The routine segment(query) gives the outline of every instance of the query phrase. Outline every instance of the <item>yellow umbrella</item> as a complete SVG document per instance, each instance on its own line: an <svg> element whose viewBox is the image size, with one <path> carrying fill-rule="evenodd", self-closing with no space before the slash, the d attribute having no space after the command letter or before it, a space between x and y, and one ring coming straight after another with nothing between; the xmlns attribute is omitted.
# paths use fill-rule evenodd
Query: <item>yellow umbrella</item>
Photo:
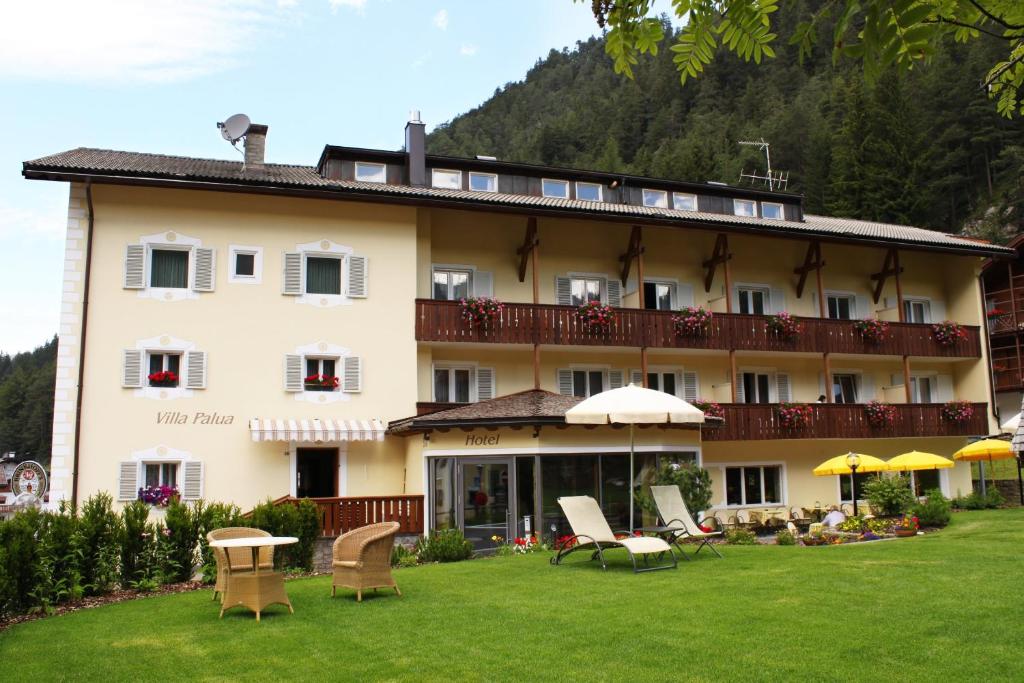
<svg viewBox="0 0 1024 683"><path fill-rule="evenodd" d="M890 468L885 461L871 455L848 453L831 458L813 469L814 475L819 476L846 475L852 474L852 470L848 463L849 455L855 455L858 459L857 472L877 472L886 471Z"/></svg>
<svg viewBox="0 0 1024 683"><path fill-rule="evenodd" d="M972 461L989 461L1003 459L1011 459L1015 457L1009 442L995 439L986 439L972 443L957 451L953 456L955 460Z"/></svg>
<svg viewBox="0 0 1024 683"><path fill-rule="evenodd" d="M954 467L955 463L948 459L932 453L920 452L915 450L897 456L889 460L887 464L890 470L895 471L929 470L933 469L950 468Z"/></svg>

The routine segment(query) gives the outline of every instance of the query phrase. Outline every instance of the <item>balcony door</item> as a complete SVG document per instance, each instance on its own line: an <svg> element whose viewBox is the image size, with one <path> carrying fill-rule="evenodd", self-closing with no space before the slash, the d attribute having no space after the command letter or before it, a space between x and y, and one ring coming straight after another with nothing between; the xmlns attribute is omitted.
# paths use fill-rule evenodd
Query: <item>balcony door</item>
<svg viewBox="0 0 1024 683"><path fill-rule="evenodd" d="M515 519L514 480L514 470L512 459L488 459L459 460L459 497L457 509L459 527L478 552L493 550L500 544L509 542L516 535L512 524Z"/></svg>
<svg viewBox="0 0 1024 683"><path fill-rule="evenodd" d="M337 496L338 474L338 448L299 448L296 452L296 496L300 498L328 498Z"/></svg>

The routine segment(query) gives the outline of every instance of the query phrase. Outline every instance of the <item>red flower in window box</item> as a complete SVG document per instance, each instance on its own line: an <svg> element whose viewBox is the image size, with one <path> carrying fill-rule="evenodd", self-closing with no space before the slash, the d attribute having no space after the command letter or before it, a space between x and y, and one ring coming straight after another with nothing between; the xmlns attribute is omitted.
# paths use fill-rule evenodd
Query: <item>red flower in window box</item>
<svg viewBox="0 0 1024 683"><path fill-rule="evenodd" d="M701 398L699 398L691 404L704 413L706 417L720 418L724 418L724 410L719 403Z"/></svg>
<svg viewBox="0 0 1024 683"><path fill-rule="evenodd" d="M893 426L896 420L897 410L895 406L875 400L871 400L866 404L864 409L867 421L873 427L880 428Z"/></svg>
<svg viewBox="0 0 1024 683"><path fill-rule="evenodd" d="M613 308L597 301L590 301L578 307L576 315L583 324L588 327L591 332L607 332L615 321L616 316Z"/></svg>
<svg viewBox="0 0 1024 683"><path fill-rule="evenodd" d="M148 379L150 386L170 387L174 387L178 386L179 380L178 374L171 371L162 371L160 372L152 373L148 375Z"/></svg>
<svg viewBox="0 0 1024 683"><path fill-rule="evenodd" d="M965 328L955 322L949 320L932 325L932 337L939 345L948 347L954 345L958 342L967 338L967 333Z"/></svg>
<svg viewBox="0 0 1024 683"><path fill-rule="evenodd" d="M337 376L329 375L322 375L314 374L304 378L305 389L313 391L331 391L335 389L339 386L339 380Z"/></svg>
<svg viewBox="0 0 1024 683"><path fill-rule="evenodd" d="M474 327L487 327L498 319L505 305L499 299L491 297L475 297L460 300L462 318Z"/></svg>
<svg viewBox="0 0 1024 683"><path fill-rule="evenodd" d="M941 412L941 416L947 421L960 424L969 422L974 416L974 405L968 401L958 400L946 402L942 407Z"/></svg>
<svg viewBox="0 0 1024 683"><path fill-rule="evenodd" d="M784 428L791 429L795 429L807 427L811 423L813 416L813 410L811 406L806 404L788 403L781 403L778 409L778 416L780 425Z"/></svg>
<svg viewBox="0 0 1024 683"><path fill-rule="evenodd" d="M889 338L889 326L888 322L875 319L865 319L853 322L853 327L862 337L867 342L877 344Z"/></svg>
<svg viewBox="0 0 1024 683"><path fill-rule="evenodd" d="M786 341L790 341L799 337L803 330L803 327L789 312L783 311L777 314L769 316L765 324L765 329Z"/></svg>
<svg viewBox="0 0 1024 683"><path fill-rule="evenodd" d="M1007 312L1003 310L996 307L988 310L986 314L988 318L997 318L1003 316L1007 314Z"/></svg>

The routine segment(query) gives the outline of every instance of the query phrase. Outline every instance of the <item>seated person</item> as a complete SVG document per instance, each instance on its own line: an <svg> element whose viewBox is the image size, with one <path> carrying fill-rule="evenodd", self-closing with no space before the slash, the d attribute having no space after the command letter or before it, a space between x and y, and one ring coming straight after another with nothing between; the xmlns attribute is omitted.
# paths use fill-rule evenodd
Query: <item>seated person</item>
<svg viewBox="0 0 1024 683"><path fill-rule="evenodd" d="M846 516L843 512L839 510L837 506L834 505L829 508L829 511L822 521L825 527L830 528L834 528L846 521Z"/></svg>

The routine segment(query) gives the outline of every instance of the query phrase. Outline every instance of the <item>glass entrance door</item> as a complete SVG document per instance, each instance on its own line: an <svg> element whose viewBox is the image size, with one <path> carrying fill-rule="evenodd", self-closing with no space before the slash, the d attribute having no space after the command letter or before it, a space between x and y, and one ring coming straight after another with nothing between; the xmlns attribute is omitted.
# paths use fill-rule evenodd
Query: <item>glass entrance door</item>
<svg viewBox="0 0 1024 683"><path fill-rule="evenodd" d="M459 510L460 524L466 538L471 541L478 552L493 549L498 545L493 539L496 535L503 542L509 542L511 533L510 529L514 514L510 492L514 490L511 480L513 473L512 460L479 460L475 461L460 461L460 499Z"/></svg>

